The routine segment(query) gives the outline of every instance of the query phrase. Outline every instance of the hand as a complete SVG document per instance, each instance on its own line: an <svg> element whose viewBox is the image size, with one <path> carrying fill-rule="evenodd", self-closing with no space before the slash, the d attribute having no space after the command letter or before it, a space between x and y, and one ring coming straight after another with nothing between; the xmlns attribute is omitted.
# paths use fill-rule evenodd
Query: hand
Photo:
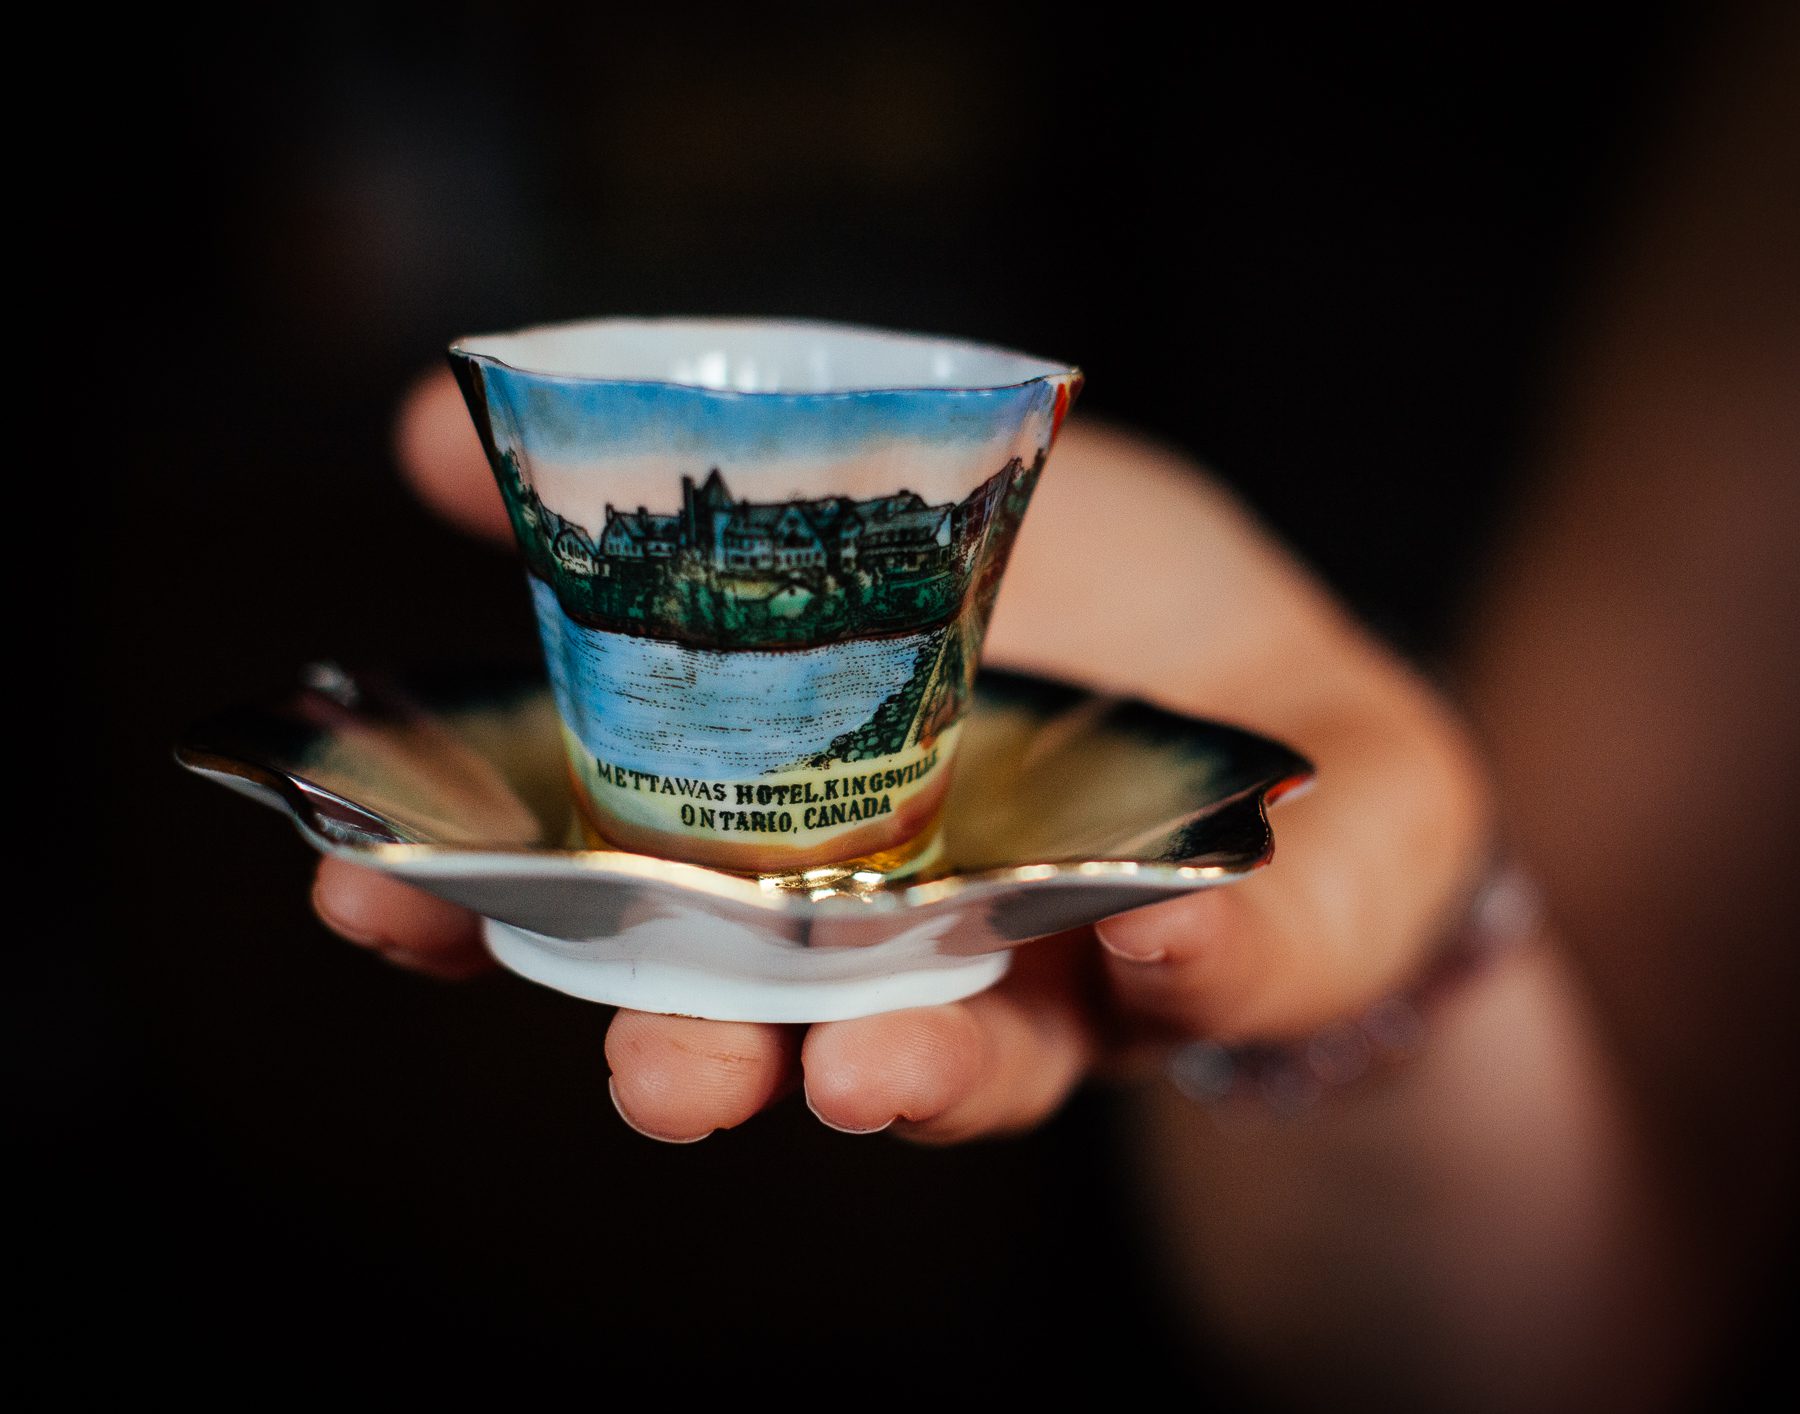
<svg viewBox="0 0 1800 1414"><path fill-rule="evenodd" d="M743 1122L799 1086L822 1123L854 1134L889 1129L922 1141L947 1142L1028 1128L1050 1115L1084 1076L1182 1036L1235 1040L1299 1035L1356 1012L1406 981L1474 881L1487 835L1487 793L1463 734L1441 702L1369 637L1220 489L1162 447L1074 423L1057 446L1024 526L988 642L987 660L1145 698L1182 711L1232 720L1291 742L1319 766L1317 789L1278 810L1279 861L1256 878L1119 916L1086 930L1024 945L1004 982L964 1002L806 1028L715 1022L619 1010L606 1037L613 1098L626 1122L649 1137L686 1143ZM330 928L406 967L452 979L489 967L472 915L383 876L329 859L318 870L314 906ZM446 374L423 381L407 400L398 425L399 459L418 494L441 515L477 534L510 541L507 518L459 397Z"/></svg>

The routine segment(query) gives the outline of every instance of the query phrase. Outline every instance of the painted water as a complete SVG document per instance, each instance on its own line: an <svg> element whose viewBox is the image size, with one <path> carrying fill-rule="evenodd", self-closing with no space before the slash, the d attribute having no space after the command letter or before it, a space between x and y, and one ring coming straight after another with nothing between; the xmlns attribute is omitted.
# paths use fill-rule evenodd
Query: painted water
<svg viewBox="0 0 1800 1414"><path fill-rule="evenodd" d="M793 766L869 720L881 703L908 683L922 648L942 630L783 651L723 651L581 626L565 616L550 585L533 577L531 587L554 692L564 718L591 754L608 764L665 775L720 780L742 779Z"/></svg>

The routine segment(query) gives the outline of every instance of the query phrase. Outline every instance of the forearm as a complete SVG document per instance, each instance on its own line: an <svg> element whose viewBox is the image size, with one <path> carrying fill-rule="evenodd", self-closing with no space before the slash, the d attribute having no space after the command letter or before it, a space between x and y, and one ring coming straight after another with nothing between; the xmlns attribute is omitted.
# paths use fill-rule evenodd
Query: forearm
<svg viewBox="0 0 1800 1414"><path fill-rule="evenodd" d="M1166 1084L1144 1093L1134 1106L1142 1173L1167 1281L1202 1338L1236 1352L1252 1378L1307 1406L1380 1400L1409 1409L1648 1409L1689 1358L1675 1343L1641 1343L1640 1332L1682 1328L1645 1304L1670 1288L1658 1266L1667 1247L1657 1215L1648 1208L1614 1085L1565 967L1546 944L1524 948L1442 1000L1416 1058L1290 1116L1239 1102L1220 1112L1200 1108Z"/></svg>

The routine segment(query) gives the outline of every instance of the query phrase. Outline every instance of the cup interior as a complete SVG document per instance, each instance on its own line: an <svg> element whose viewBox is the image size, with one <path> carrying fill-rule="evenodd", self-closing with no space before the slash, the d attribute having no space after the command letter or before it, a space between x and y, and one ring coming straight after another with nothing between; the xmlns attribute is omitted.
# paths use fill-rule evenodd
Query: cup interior
<svg viewBox="0 0 1800 1414"><path fill-rule="evenodd" d="M959 391L1010 387L1074 372L1067 365L988 345L844 325L758 320L670 319L648 320L609 319L474 337L458 341L452 352L499 362L522 372L563 379L667 384L754 394L820 394L895 389Z"/></svg>

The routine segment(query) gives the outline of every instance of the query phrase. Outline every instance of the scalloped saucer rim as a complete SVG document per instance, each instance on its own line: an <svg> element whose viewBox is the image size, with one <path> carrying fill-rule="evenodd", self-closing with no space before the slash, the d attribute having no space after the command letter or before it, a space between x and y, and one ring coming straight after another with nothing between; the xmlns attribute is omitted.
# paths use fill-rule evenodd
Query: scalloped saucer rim
<svg viewBox="0 0 1800 1414"><path fill-rule="evenodd" d="M531 709L547 694L542 672L507 674L498 689L472 690L477 674L460 675L461 691L395 692L327 665L305 673L301 690L279 704L212 719L189 734L175 754L185 768L282 810L319 852L372 866L478 912L491 953L518 974L578 997L641 1009L736 1020L807 1023L956 1000L1000 979L1016 945L1167 898L1241 879L1267 865L1275 843L1266 807L1312 785L1311 763L1285 746L1248 732L1042 677L982 670L973 721L1025 731L1021 762L1039 748L1122 753L1137 777L1110 806L1186 802L1173 816L1113 822L1136 827L1111 848L1058 858L1020 856L917 880L830 880L820 888L801 888L623 851L563 848L536 843L407 838L407 827L357 799L353 782L388 777L423 797L459 776L482 777L519 812L528 796L525 761L539 745L501 734L516 760L483 756L472 727L491 711ZM972 742L964 769L973 776L961 815L972 819L1001 792L1001 830L1036 828L1027 775L997 747ZM1234 788L1210 793L1199 785L1215 767ZM1092 820L1076 807L1062 825L1080 833Z"/></svg>

